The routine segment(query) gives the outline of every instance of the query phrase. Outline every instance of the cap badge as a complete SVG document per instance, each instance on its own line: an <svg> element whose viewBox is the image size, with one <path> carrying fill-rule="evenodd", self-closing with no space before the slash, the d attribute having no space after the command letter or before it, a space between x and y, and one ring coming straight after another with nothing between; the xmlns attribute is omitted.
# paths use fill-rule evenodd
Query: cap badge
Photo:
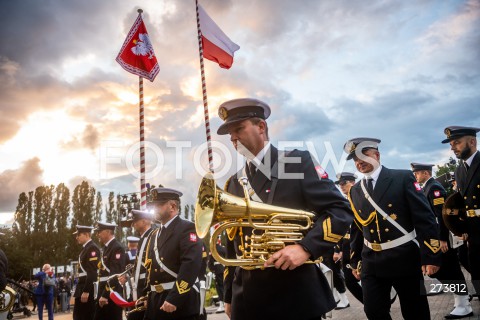
<svg viewBox="0 0 480 320"><path fill-rule="evenodd" d="M348 149L350 154L351 153L354 152L356 148L356 144L352 141L348 142L348 143L346 147L347 147L347 151Z"/></svg>
<svg viewBox="0 0 480 320"><path fill-rule="evenodd" d="M451 130L448 128L445 129L445 133L447 136L447 138L450 138L451 136Z"/></svg>
<svg viewBox="0 0 480 320"><path fill-rule="evenodd" d="M223 120L224 120L228 117L228 113L226 108L225 107L221 107L219 110L219 117Z"/></svg>

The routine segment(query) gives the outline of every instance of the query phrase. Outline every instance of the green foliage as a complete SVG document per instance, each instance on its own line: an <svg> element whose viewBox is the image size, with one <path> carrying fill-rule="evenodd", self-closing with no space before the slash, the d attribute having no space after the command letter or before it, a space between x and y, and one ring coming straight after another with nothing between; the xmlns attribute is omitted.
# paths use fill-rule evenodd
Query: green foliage
<svg viewBox="0 0 480 320"><path fill-rule="evenodd" d="M444 164L445 165L437 165L438 169L436 173L436 177L438 177L444 174L449 173L447 174L454 172L458 165L458 163L453 157L449 157L449 162Z"/></svg>
<svg viewBox="0 0 480 320"><path fill-rule="evenodd" d="M19 194L18 201L14 216L14 222L11 230L2 230L5 235L0 237L0 247L7 255L9 262L9 276L15 279L29 279L32 273L32 269L40 267L46 263L56 266L61 265L67 265L73 260L77 260L81 248L72 234L75 230L76 225L91 225L100 220L119 224L120 219L125 218L127 213L122 202L122 196L109 192L108 201L104 206L101 193L96 191L87 181L83 181L75 187L72 194L63 182L56 186L39 186L33 191L27 191ZM133 233L130 228L125 231L121 228L117 228L116 237L120 240ZM189 217L193 219L193 206L186 205L185 208L190 212ZM105 220L102 218L105 209ZM139 203L133 204L138 208ZM93 240L98 241L94 235Z"/></svg>

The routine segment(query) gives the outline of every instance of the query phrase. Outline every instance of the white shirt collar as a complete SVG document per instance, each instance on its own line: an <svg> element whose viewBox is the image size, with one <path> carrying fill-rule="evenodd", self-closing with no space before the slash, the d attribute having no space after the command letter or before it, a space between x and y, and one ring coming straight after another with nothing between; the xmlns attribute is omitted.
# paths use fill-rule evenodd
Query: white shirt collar
<svg viewBox="0 0 480 320"><path fill-rule="evenodd" d="M91 239L88 240L88 241L83 244L83 248L84 247L91 241L93 240Z"/></svg>
<svg viewBox="0 0 480 320"><path fill-rule="evenodd" d="M379 165L377 169L370 173L365 173L366 178L371 178L373 179L372 183L375 184L376 182L377 181L382 169L382 165Z"/></svg>
<svg viewBox="0 0 480 320"><path fill-rule="evenodd" d="M144 236L152 227L149 227L141 236L142 239Z"/></svg>
<svg viewBox="0 0 480 320"><path fill-rule="evenodd" d="M163 227L166 228L168 228L168 227L172 222L172 221L178 217L178 215L176 215L171 219L165 224L161 226Z"/></svg>
<svg viewBox="0 0 480 320"><path fill-rule="evenodd" d="M109 243L111 243L112 240L116 238L114 237L112 237L105 245L105 247L108 247Z"/></svg>
<svg viewBox="0 0 480 320"><path fill-rule="evenodd" d="M477 150L476 152L475 152L466 160L465 161L466 164L470 167L473 160L473 159L478 152Z"/></svg>
<svg viewBox="0 0 480 320"><path fill-rule="evenodd" d="M251 161L255 161L254 162L257 167L261 165L262 161L270 147L271 147L271 143L269 140L268 143L266 143L263 149L251 160L248 160L247 158L247 163L248 165Z"/></svg>

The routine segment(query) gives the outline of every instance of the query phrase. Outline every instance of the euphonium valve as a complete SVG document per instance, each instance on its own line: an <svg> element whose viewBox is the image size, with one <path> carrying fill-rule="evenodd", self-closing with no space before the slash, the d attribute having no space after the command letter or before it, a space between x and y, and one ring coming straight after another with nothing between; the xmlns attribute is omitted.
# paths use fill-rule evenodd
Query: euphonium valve
<svg viewBox="0 0 480 320"><path fill-rule="evenodd" d="M248 187L248 180L244 178L238 179L244 190L244 198L238 197L222 190L216 185L212 173L207 173L204 177L199 188L195 209L195 223L198 236L204 238L213 224L220 223L219 227L211 234L210 246L213 256L217 261L226 266L240 266L244 268L252 268L263 267L265 261L274 253L290 244L294 244L303 239L304 233L311 228L315 214L310 212L280 207L252 201L250 199ZM226 259L220 256L216 249L215 241L223 231L237 227L252 228L252 233L244 238L244 245L240 247L242 254L238 259ZM307 263L317 263L320 261L307 261Z"/></svg>

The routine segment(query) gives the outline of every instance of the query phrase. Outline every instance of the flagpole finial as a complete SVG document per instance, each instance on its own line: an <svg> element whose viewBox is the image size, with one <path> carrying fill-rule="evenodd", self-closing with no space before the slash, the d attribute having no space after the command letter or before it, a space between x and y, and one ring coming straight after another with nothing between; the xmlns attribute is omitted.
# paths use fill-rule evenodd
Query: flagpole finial
<svg viewBox="0 0 480 320"><path fill-rule="evenodd" d="M142 15L143 11L142 9L138 9L137 11L140 15L141 13Z"/></svg>

